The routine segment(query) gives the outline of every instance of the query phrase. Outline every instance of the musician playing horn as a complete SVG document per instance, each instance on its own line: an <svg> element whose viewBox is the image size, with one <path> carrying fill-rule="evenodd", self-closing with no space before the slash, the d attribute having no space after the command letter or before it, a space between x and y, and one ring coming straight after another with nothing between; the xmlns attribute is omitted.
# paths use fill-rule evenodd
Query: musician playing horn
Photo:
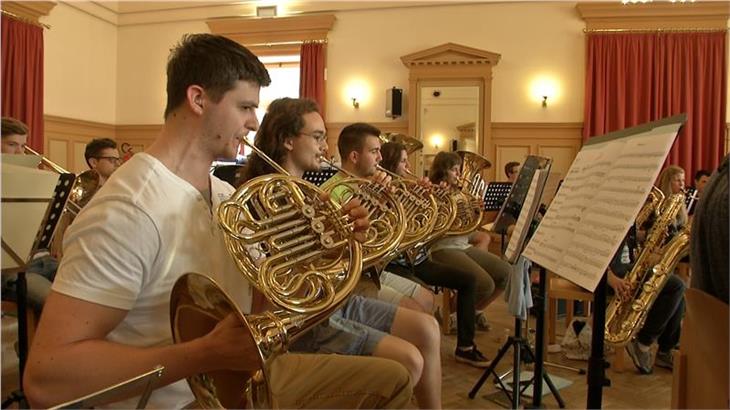
<svg viewBox="0 0 730 410"><path fill-rule="evenodd" d="M64 243L65 254L34 340L25 377L25 391L33 407L46 407L108 387L161 365L165 366L160 388L153 392L148 405L155 408L180 408L194 399L183 378L204 372L228 369L256 370L255 351L245 352L246 330L233 314L219 323L208 335L183 343L173 345L169 317L169 301L172 285L186 272L199 272L213 277L246 314L252 311L252 289L228 254L214 209L231 195L234 188L208 173L215 158L234 158L246 133L259 129L256 116L260 87L269 85L271 79L263 64L247 49L225 37L207 34L186 35L170 56L167 67L167 101L163 130L146 152L135 155L111 177L70 227ZM408 373L395 362L371 358L284 354L273 362L268 375L275 406L285 408L403 407L409 403L411 391ZM113 405L130 409L137 401L130 399ZM350 212L352 219L361 219L364 210L357 208ZM360 220L358 226L367 226L367 221Z"/></svg>
<svg viewBox="0 0 730 410"><path fill-rule="evenodd" d="M414 392L419 406L423 408L441 408L441 383L440 336L437 322L429 315L382 301L355 295L326 322L314 328L295 342L290 349L294 351L334 353L346 355L371 356L386 358L402 364L410 373L415 385ZM320 169L320 156L326 152L327 142L325 124L314 101L303 99L282 98L273 101L268 108L255 139L255 145L293 176L302 177L305 171L315 171ZM274 168L255 154L251 154L243 173L243 182L261 175L275 172Z"/></svg>
<svg viewBox="0 0 730 410"><path fill-rule="evenodd" d="M121 160L117 144L114 140L107 138L94 139L86 145L85 154L85 159L90 169L94 170L98 173L100 178L99 185L102 186L111 175L121 164Z"/></svg>

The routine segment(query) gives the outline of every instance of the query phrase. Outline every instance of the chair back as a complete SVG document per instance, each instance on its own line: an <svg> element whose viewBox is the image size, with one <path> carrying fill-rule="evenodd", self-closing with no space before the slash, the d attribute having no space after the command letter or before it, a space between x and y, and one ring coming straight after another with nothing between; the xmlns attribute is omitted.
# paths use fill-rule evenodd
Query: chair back
<svg viewBox="0 0 730 410"><path fill-rule="evenodd" d="M705 408L730 408L728 361L729 320L728 305L704 292L692 288L686 290L686 311L682 326L680 341L680 351L675 355L672 396L672 408L690 408L694 409Z"/></svg>

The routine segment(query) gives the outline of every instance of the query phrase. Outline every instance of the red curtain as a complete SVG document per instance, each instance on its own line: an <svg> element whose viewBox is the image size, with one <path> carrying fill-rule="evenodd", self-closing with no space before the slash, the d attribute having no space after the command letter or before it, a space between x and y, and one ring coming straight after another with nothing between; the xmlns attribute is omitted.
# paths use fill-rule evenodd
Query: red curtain
<svg viewBox="0 0 730 410"><path fill-rule="evenodd" d="M43 127L43 55L44 51L43 36L43 28L2 15L2 115L15 118L27 124L30 128L28 142L30 147L42 153L44 132Z"/></svg>
<svg viewBox="0 0 730 410"><path fill-rule="evenodd" d="M300 87L299 92L300 98L307 98L313 100L318 103L323 119L325 115L325 77L326 55L326 44L319 42L306 42L301 46L300 63Z"/></svg>
<svg viewBox="0 0 730 410"><path fill-rule="evenodd" d="M709 33L592 34L588 36L584 112L584 139L685 112L688 119L670 152L667 163L684 167L687 182L691 182L695 171L702 169L714 170L724 155L727 76L726 32Z"/></svg>

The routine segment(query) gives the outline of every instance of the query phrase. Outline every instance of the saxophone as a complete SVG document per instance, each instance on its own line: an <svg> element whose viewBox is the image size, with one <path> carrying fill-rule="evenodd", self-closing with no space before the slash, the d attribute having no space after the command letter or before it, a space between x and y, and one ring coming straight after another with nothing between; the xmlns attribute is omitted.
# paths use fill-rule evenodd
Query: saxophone
<svg viewBox="0 0 730 410"><path fill-rule="evenodd" d="M607 311L605 330L604 336L607 343L617 346L625 346L641 328L645 321L649 310L679 261L689 253L689 241L690 223L686 224L680 232L666 244L669 226L673 223L684 204L684 194L675 194L663 200L658 209L658 217L647 237L641 252L632 269L625 278L631 290L631 297L627 300L621 301L617 296L611 303ZM654 253L662 254L661 259L655 264Z"/></svg>

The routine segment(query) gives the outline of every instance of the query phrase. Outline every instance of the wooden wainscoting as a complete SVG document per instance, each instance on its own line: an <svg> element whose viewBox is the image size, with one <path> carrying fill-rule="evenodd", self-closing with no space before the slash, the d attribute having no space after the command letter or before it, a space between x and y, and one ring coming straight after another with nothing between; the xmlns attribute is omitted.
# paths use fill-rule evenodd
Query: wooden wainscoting
<svg viewBox="0 0 730 410"><path fill-rule="evenodd" d="M494 163L489 175L492 180L505 181L504 167L508 162L515 161L522 163L527 155L539 155L553 158L552 169L565 175L582 145L582 123L492 123L492 151L489 159Z"/></svg>
<svg viewBox="0 0 730 410"><path fill-rule="evenodd" d="M52 161L73 173L79 173L87 170L88 166L85 161L84 155L86 144L95 138L116 138L116 129L114 125L74 119L49 115L44 115L45 136L44 141L44 155Z"/></svg>

